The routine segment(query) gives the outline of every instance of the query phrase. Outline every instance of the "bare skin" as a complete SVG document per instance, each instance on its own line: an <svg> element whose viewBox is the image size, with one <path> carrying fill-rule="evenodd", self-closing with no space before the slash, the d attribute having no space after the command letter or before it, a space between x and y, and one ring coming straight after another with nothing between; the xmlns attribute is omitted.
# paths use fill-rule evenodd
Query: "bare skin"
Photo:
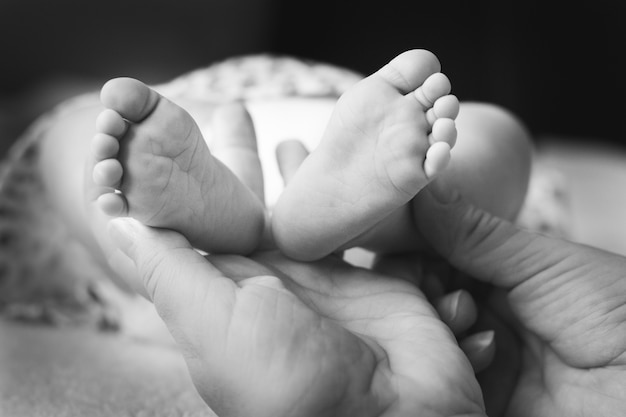
<svg viewBox="0 0 626 417"><path fill-rule="evenodd" d="M92 140L92 152L96 161L93 167L93 182L103 188L103 193L98 199L99 206L108 216L131 216L148 225L178 230L186 235L198 247L211 253L249 253L258 247L265 225L265 213L261 200L249 189L220 161L212 155L197 125L188 113L139 81L128 79L115 79L106 84L101 91L101 100L105 108L98 117L96 125L97 133Z"/></svg>
<svg viewBox="0 0 626 417"><path fill-rule="evenodd" d="M196 388L213 410L224 416L338 415L413 416L417 410L432 416L485 416L482 402L470 365L477 371L489 363L493 350L493 334L473 334L458 345L444 323L456 334L463 334L473 322L475 310L471 300L462 292L435 299L438 315L416 286L422 278L411 273L403 279L350 266L334 256L313 264L293 262L275 251L259 253L250 258L235 256L211 256L203 259L180 234L146 227L127 219L111 221L110 229L113 240L146 287L147 296L153 301L182 350ZM288 180L298 165L283 159L282 170ZM112 267L122 265L117 258ZM235 167L245 168L234 160Z"/></svg>
<svg viewBox="0 0 626 417"><path fill-rule="evenodd" d="M416 207L421 213L418 224L435 249L455 267L494 287L494 295L485 301L486 307L510 332L501 332L497 343L510 346L508 359L488 371L482 378L485 396L491 398L495 415L518 417L549 417L553 416L610 417L623 415L626 405L626 285L624 278L626 257L595 248L537 234L520 229L469 204L460 194L441 187L436 187L420 197ZM520 351L519 357L509 353L515 350Z"/></svg>
<svg viewBox="0 0 626 417"><path fill-rule="evenodd" d="M451 88L448 79L441 73L439 61L431 52L413 49L402 54L345 93L338 102L319 145L302 164L279 199L273 211L272 228L278 247L290 257L303 260L318 259L340 248L391 215L398 209L406 204L435 177L443 172L450 160L450 151L456 140L455 118L459 110L458 100L449 94Z"/></svg>
<svg viewBox="0 0 626 417"><path fill-rule="evenodd" d="M73 231L92 249L97 261L114 255L106 229L110 217L102 211L101 196L110 194L117 186L124 191L124 182L132 179L131 173L124 172L123 165L131 156L126 148L135 141L132 135L148 132L154 120L149 117L139 122L118 122L118 128L101 150L95 149L86 138L106 135L101 124L95 132L94 121L100 114L105 120L98 122L107 125L102 106L96 103L58 118L46 134L42 144L41 168L52 203L66 218ZM449 166L433 180L462 190L472 203L500 217L514 219L523 201L530 169L530 142L524 127L513 117L498 107L476 103L462 103L456 121L458 136ZM256 131L259 136L259 147L272 148L278 139L286 137L306 138L310 148L314 147L323 126L336 103L332 100L286 100L259 101L248 104L258 130L252 128L250 118L241 105L233 106L214 121L210 119L218 112L215 104L203 102L179 102L203 128L210 127L212 132L203 131L196 137L211 138L211 152L201 151L209 159L208 164L225 175L228 183L233 177L219 168L213 157L221 158L235 175L245 182L248 189L243 195L251 203L254 230L257 221L267 226L267 222L262 222L252 195L263 201L263 183L253 167L259 167L255 138L247 133ZM425 242L413 223L410 204L405 204L394 213L346 245L362 245L381 252L403 251L407 248L423 248ZM101 162L109 159L122 165L122 181L107 179L108 185L102 186L94 183L94 168ZM453 109L455 98L443 95L427 112L420 111L429 127L433 120L433 112L438 114L447 107ZM161 108L172 110L164 118L188 125L189 115L177 106L158 98ZM203 247L202 239L212 235L201 227L184 225L170 227L193 228L188 233L194 246ZM125 206L127 196L132 201L134 195L142 196L136 186L125 194L111 195L122 212L132 211L132 206ZM297 119L288 130L282 129L281 117L286 109L290 110L290 120ZM231 154L246 153L245 163L238 164ZM298 147L298 160L291 165L298 166L307 152ZM175 194L172 198L156 195L156 204L175 199ZM236 242L237 248L225 248L245 252L247 243ZM203 196L185 195L185 204L194 199L201 202ZM138 169L137 179L148 177ZM119 114L111 105L106 112ZM188 218L180 216L176 221L188 222ZM156 93L142 88L152 98ZM130 275L126 281L134 283L136 279ZM399 238L398 230L404 231L403 239ZM272 161L263 160L266 168ZM244 178L255 178L254 184ZM156 135L161 140L167 140L163 135ZM197 148L204 148L198 139ZM423 173L422 164L416 170ZM310 131L320 132L311 137ZM121 149L114 155L116 145ZM148 209L153 208L149 199ZM188 128L195 131L192 123Z"/></svg>
<svg viewBox="0 0 626 417"><path fill-rule="evenodd" d="M133 240L135 248L124 245L123 250L132 257L129 263L117 262L118 258L112 264L122 276L136 276L150 281L149 296L154 297L185 352L199 389L205 395L218 395L216 401L224 407L242 407L231 411L236 415L241 415L241 408L258 406L255 397L250 397L250 402L242 402L237 388L256 390L254 394L264 395L263 389L272 387L246 384L249 380L243 379L244 385L229 385L232 380L229 366L239 363L240 356L234 353L222 372L216 374L215 369L208 370L196 361L208 342L219 348L221 339L200 340L187 338L202 335L194 330L206 330L207 320L220 320L228 316L215 316L215 311L230 312L223 309L230 293L242 295L236 311L250 311L261 305L267 306L278 300L283 300L297 308L297 316L285 315L279 323L263 319L264 326L271 326L272 334L288 337L281 325L293 324L292 319L297 318L297 325L291 329L307 329L311 323L332 322L335 314L337 323L330 323L315 341L330 341L345 340L365 354L364 359L354 369L346 386L351 386L353 382L364 381L362 371L375 370L377 375L386 378L387 366L368 368L375 365L366 358L381 354L380 346L386 344L386 349L403 364L410 366L411 377L394 369L390 380L400 382L393 386L377 385L370 398L375 401L384 396L389 402L378 404L400 415L412 412L415 405L430 404L446 413L450 410L476 411L476 415L482 415L481 399L476 391L470 366L454 339L422 296L410 283L387 276L351 268L335 258L316 264L297 264L274 253L262 254L253 260L241 257L214 257L210 259L221 268L215 280L215 269L206 269L205 262L179 234L154 229L147 235L140 231ZM385 341L387 329L424 321L423 335L434 334L435 338L424 337L431 348L412 340ZM433 389L423 377L432 373L439 375L441 362L446 362L446 371L441 377L442 386L433 390L439 393L450 387L462 396L453 402L446 398L439 402L437 397L429 394ZM202 303L205 297L189 297L193 281L211 288L216 282L225 292L209 293L217 303ZM369 326L362 320L364 312L369 312L372 324L377 323L377 318L384 319L385 325L365 336L355 326ZM330 372L324 374L315 386L321 389L314 394L323 394L325 399L332 399L333 392L327 393L328 385L323 381L335 381L337 374ZM288 361L280 370L299 378L311 377L311 373L306 366L294 369ZM449 309L439 311L441 317L465 317L463 313L453 314L459 303L459 298L441 305ZM254 333L244 332L236 344L242 349L250 349L251 353L259 353L250 339ZM334 404L344 410L359 406L362 396L345 397L343 402ZM234 173L254 174L254 170L245 173L250 164L237 165L234 161L228 165ZM435 359L424 375L419 365L432 353ZM233 391L207 392L216 388L236 389L233 402L221 395ZM94 165L87 163L89 175L84 178L86 187L91 190L95 187L89 181ZM351 369L340 354L327 357L347 366L336 369ZM252 357L252 363L261 375L265 362L259 363ZM157 288L171 287L173 292L160 291L157 300L155 290ZM416 384L424 388L418 399L414 396ZM90 218L93 222L95 212L89 209L92 200L86 198ZM290 407L290 402L281 403L282 398L275 398L279 407ZM252 324L253 317L240 316L243 323ZM157 267L152 272L160 276L152 280L147 269ZM235 290L237 280L247 290L242 291ZM387 317L390 305L398 313ZM320 403L313 401L302 405L318 407ZM336 297L337 283L344 290ZM224 385L214 385L216 375ZM440 350L444 346L449 349L443 357ZM310 393L309 386L306 382L298 387L303 387ZM241 175L241 178L256 178L255 175ZM282 285L288 286L288 291L282 292ZM229 284L223 275L233 279ZM460 375L465 375L461 382L456 378ZM242 179L250 189L254 186ZM268 274L277 276L265 280ZM136 270L123 269L125 265ZM293 398L288 391L286 399ZM259 408L250 408L253 414ZM77 137L84 141L85 134ZM261 295L257 299L248 295ZM239 281L252 278L243 284ZM169 309L176 305L185 307ZM67 146L55 148L67 150ZM162 240L163 232L168 237ZM285 379L285 384L294 379ZM190 330L188 334L181 333Z"/></svg>
<svg viewBox="0 0 626 417"><path fill-rule="evenodd" d="M371 227L410 199L447 166L456 137L454 121L459 109L458 99L449 95L450 84L446 77L437 71L438 62L432 53L416 50L400 55L377 73L358 84L340 98L319 148L295 176L274 210L273 231L279 248L292 257L313 259L322 257ZM128 78L109 81L102 89L101 100L106 108L98 117L97 130L92 142L92 152L97 162L93 168L94 183L108 189L97 199L101 209L110 216L131 216L148 225L178 230L204 251L246 253L258 246L265 219L257 199L209 152L199 128L187 113L140 82Z"/></svg>
<svg viewBox="0 0 626 417"><path fill-rule="evenodd" d="M449 330L418 288L411 282L349 265L334 256L312 263L297 262L284 257L278 251L260 253L251 258L221 255L202 258L179 233L150 228L128 219L118 219L111 222L111 235L121 250L131 261L152 300L181 349L196 388L208 405L221 416L302 416L360 416L367 417L450 416L485 417L482 397L470 362ZM485 344L474 342L473 349L484 355Z"/></svg>
<svg viewBox="0 0 626 417"><path fill-rule="evenodd" d="M347 415L402 416L406 415L485 416L478 391L468 397L468 387L475 387L475 378L460 368L450 344L433 327L421 334L430 321L429 314L419 309L419 296L405 304L399 299L419 294L394 279L350 267L331 257L315 263L298 263L268 252L252 260L239 257L210 257L203 260L179 234L151 229L124 219L111 225L114 239L138 271L156 305L184 350L196 387L210 405L223 415L292 415L295 409L298 415ZM457 194L440 187L431 187L415 204L420 213L418 224L437 251L455 266L482 281L502 290L505 300L485 300L493 314L510 328L499 340L516 333L508 342L523 353L482 376L485 397L493 406L489 414L522 417L574 415L601 417L621 416L625 407L626 293L623 276L626 258L593 248L530 233L472 206ZM345 348L356 346L343 339L354 330L370 354L357 355L338 349L328 351L316 364L332 359L341 375L309 370L309 357L299 356L298 366L279 366L270 370L288 373L289 387L252 383L247 372L241 379L239 358L219 363L202 359L221 344L220 337L206 337L202 329L231 325L234 316L245 317L245 310L273 312L278 305L291 307L288 324L259 320L274 337L294 335L308 328L316 313L342 328L315 326L316 332L306 331L308 344L312 335L326 347L332 340ZM363 370L372 369L368 360L381 347L390 363L403 363L402 382L379 386L380 378L398 377L381 361L372 375L366 394L350 395L362 385ZM267 361L247 352L259 339L230 339L251 363L246 366L265 375ZM419 323L393 338L380 338L379 329L406 328L402 321ZM367 320L381 307L378 300L385 300L387 323ZM328 390L314 388L336 386L330 383L347 383L338 402ZM430 375L432 370L438 376L421 385L423 375ZM190 297L203 287L206 297ZM429 368L444 357L446 366ZM197 300L190 315L188 299ZM402 398L403 387L409 387L410 396ZM359 358L348 363L340 361L347 356ZM312 376L329 379L322 384ZM219 303L230 296L234 303ZM352 313L359 319L355 322L347 318ZM253 332L237 332L241 338ZM217 290L224 294L213 301ZM304 340L288 336L290 342ZM173 287L177 291L158 291ZM404 267L416 261L408 259Z"/></svg>

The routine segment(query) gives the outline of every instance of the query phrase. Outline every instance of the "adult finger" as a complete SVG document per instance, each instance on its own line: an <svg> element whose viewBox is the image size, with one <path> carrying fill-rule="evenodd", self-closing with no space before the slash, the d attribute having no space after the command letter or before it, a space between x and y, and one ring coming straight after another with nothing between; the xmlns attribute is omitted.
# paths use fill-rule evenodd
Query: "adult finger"
<svg viewBox="0 0 626 417"><path fill-rule="evenodd" d="M488 367L492 362L494 358L496 348L494 331L488 330L460 337L463 333L469 330L476 322L478 315L477 307L471 295L464 290L459 290L436 299L434 305L441 319L452 331L459 340L459 345L468 358L475 372L480 372Z"/></svg>
<svg viewBox="0 0 626 417"><path fill-rule="evenodd" d="M463 290L459 290L441 297L434 302L435 307L441 319L453 332L457 336L466 331L475 323L477 316L477 307L471 295L467 292Z"/></svg>
<svg viewBox="0 0 626 417"><path fill-rule="evenodd" d="M477 278L505 288L512 288L543 272L558 266L562 260L579 255L581 246L522 230L511 223L493 216L466 202L459 193L434 181L415 199L415 220L425 239L446 259L455 267Z"/></svg>
<svg viewBox="0 0 626 417"><path fill-rule="evenodd" d="M467 203L457 194L436 185L421 193L416 200L416 223L430 244L454 266L478 279L508 290L511 309L524 326L551 344L570 365L582 367L599 366L615 360L626 348L626 336L615 328L625 329L624 320L619 312L626 303L626 284L622 278L622 271L626 269L626 258L594 248L544 236L520 229L508 222L495 217Z"/></svg>
<svg viewBox="0 0 626 417"><path fill-rule="evenodd" d="M106 255L108 264L117 274L130 289L130 290L135 292L146 298L148 298L144 285L137 277L137 269L134 263L127 255L117 248L112 248Z"/></svg>
<svg viewBox="0 0 626 417"><path fill-rule="evenodd" d="M285 185L289 182L301 164L308 155L308 151L302 142L295 140L286 140L279 143L276 149L276 156L279 169Z"/></svg>
<svg viewBox="0 0 626 417"><path fill-rule="evenodd" d="M490 330L473 334L459 341L459 345L468 358L473 368L476 373L483 371L491 365L494 359L496 351L495 333Z"/></svg>
<svg viewBox="0 0 626 417"><path fill-rule="evenodd" d="M213 139L211 149L214 156L220 160L247 186L255 193L260 200L264 202L264 187L262 166L259 158L255 131L251 117L242 103L238 102L233 102L216 107L213 117Z"/></svg>
<svg viewBox="0 0 626 417"><path fill-rule="evenodd" d="M114 219L109 224L109 233L121 252L133 262L146 291L148 298L152 300L159 314L165 322L173 336L183 347L192 348L200 345L209 324L216 331L228 324L237 286L231 279L224 277L222 273L195 250L183 236L175 232L147 227L131 219ZM208 318L209 323L202 318Z"/></svg>

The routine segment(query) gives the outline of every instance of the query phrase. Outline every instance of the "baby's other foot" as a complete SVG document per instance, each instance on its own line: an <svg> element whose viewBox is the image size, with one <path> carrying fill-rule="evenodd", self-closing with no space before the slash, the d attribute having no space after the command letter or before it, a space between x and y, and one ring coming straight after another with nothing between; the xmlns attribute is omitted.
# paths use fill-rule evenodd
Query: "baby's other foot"
<svg viewBox="0 0 626 417"><path fill-rule="evenodd" d="M401 54L374 74L358 83L339 99L320 144L304 162L293 177L274 208L272 227L277 244L287 255L304 261L322 257L340 248L374 226L410 200L447 166L456 138L455 120L459 109L458 100L450 92L450 81L441 73L439 61L432 53L422 50L413 50Z"/></svg>
<svg viewBox="0 0 626 417"><path fill-rule="evenodd" d="M96 200L101 209L110 216L130 216L150 226L172 229L182 233L197 247L208 252L225 252L246 253L256 249L263 231L265 218L263 206L258 198L236 178L232 172L211 154L197 125L188 113L139 81L127 78L118 78L105 83L101 91L101 101L105 108L96 121L96 132L91 145L94 164L91 168L94 183L104 191Z"/></svg>

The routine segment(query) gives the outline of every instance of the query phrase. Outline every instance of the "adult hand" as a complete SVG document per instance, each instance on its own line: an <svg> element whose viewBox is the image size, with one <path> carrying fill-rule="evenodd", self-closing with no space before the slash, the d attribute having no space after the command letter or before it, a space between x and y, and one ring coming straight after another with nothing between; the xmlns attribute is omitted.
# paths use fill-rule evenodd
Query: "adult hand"
<svg viewBox="0 0 626 417"><path fill-rule="evenodd" d="M624 257L597 249L524 231L505 221L496 218L466 203L458 194L435 183L417 198L415 215L417 224L432 246L456 268L505 291L507 305L492 306L502 319L511 325L517 333L518 346L522 351L520 372L513 384L506 410L508 416L624 416L626 409L626 261ZM486 391L485 398L492 394Z"/></svg>
<svg viewBox="0 0 626 417"><path fill-rule="evenodd" d="M151 229L129 219L118 219L111 222L110 230L114 241L136 269L157 309L180 346L197 390L211 407L222 417L267 416L407 416L416 414L434 416L484 416L482 395L470 364L451 332L415 285L407 281L351 266L334 257L315 263L295 263L274 252L261 253L252 259L236 256L211 256L206 258L197 253L181 235L170 231Z"/></svg>

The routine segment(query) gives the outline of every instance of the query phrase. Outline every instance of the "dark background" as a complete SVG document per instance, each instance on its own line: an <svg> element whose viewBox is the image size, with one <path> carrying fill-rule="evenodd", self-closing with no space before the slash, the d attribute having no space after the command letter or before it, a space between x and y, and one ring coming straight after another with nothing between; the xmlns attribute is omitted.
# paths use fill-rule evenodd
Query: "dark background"
<svg viewBox="0 0 626 417"><path fill-rule="evenodd" d="M368 74L401 51L417 47L429 49L437 54L453 83L453 91L460 99L489 101L507 107L523 119L538 139L555 136L575 141L587 140L626 144L624 96L626 92L624 53L626 49L626 3L618 0L597 0L592 2L483 0L477 1L420 1L384 0L378 3L352 0L319 0L308 2L289 0L125 0L110 0L104 3L64 0L2 0L0 6L0 151L38 114L58 101L82 91L97 88L107 79L121 75L133 76L150 83L165 81L186 71L235 55L264 52L287 54L334 63Z"/></svg>

